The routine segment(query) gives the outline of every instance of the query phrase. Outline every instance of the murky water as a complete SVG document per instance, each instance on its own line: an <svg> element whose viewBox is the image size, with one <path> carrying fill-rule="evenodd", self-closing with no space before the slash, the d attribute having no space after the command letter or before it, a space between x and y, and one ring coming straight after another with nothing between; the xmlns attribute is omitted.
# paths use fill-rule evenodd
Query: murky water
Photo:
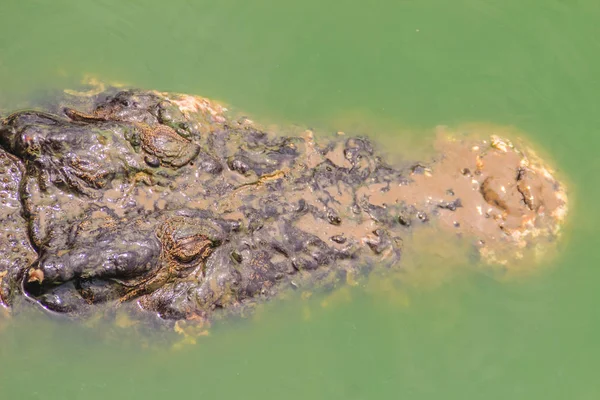
<svg viewBox="0 0 600 400"><path fill-rule="evenodd" d="M179 397L329 399L597 399L600 395L597 373L600 366L600 320L597 307L600 224L598 172L600 67L600 3L594 0L486 1L464 0L378 1L374 2L242 0L202 1L3 1L0 16L0 108L15 108L33 96L75 85L86 74L143 87L200 94L233 104L262 122L367 132L399 153L419 155L433 137L433 126L475 121L514 126L526 133L569 181L571 204L570 222L558 256L539 267L536 273L506 281L472 267L448 238L437 239L436 251L422 256L408 255L407 263L419 270L408 279L375 279L365 288L346 288L326 298L293 299L267 307L253 319L219 325L194 345L171 346L163 337L130 335L125 328L111 327L100 333L85 327L25 315L12 322L0 320L0 398L36 399L175 398Z"/></svg>

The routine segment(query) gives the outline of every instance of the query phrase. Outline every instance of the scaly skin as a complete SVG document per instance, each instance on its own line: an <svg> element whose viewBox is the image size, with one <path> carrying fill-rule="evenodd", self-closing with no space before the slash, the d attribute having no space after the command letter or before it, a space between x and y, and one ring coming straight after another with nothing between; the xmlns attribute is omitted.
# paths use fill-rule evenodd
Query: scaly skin
<svg viewBox="0 0 600 400"><path fill-rule="evenodd" d="M0 156L7 164L0 174L8 201L0 213L5 230L0 248L0 297L5 306L24 295L46 309L70 315L87 315L103 304L114 308L136 300L142 308L168 319L209 319L223 312L243 311L248 305L300 287L332 287L368 274L374 267L401 268L402 238L425 223L452 230L474 242L483 258L503 262L527 248L555 237L566 212L565 190L542 165L497 137L491 140L461 139L446 141L434 161L409 163L400 168L388 165L366 138L345 138L317 144L310 131L299 137L277 136L261 130L247 120L228 119L222 107L199 97L132 90L119 92L109 98L99 93L90 112L65 107L62 115L36 111L17 112L0 123Z"/></svg>
<svg viewBox="0 0 600 400"><path fill-rule="evenodd" d="M160 165L165 165L177 168L184 166L197 157L200 147L189 140L181 136L172 128L168 126L160 124L156 125L151 125L147 123L132 121L132 124L139 130L139 134L130 139L133 143L140 141L142 150L149 154L145 157L147 164L153 167ZM116 121L127 122L127 119L122 119L115 110L103 108L96 108L91 115L69 108L65 108L64 111L67 116L75 121L81 121L91 123L102 121Z"/></svg>

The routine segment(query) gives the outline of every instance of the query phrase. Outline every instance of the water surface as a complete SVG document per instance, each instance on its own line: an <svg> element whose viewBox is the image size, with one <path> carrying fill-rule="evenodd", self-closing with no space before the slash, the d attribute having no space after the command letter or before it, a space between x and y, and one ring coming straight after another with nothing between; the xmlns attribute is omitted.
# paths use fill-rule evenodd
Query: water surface
<svg viewBox="0 0 600 400"><path fill-rule="evenodd" d="M442 252L411 261L424 272L411 280L344 290L327 299L317 296L270 305L254 319L220 325L195 344L176 350L159 338L131 336L112 326L103 334L80 326L24 316L10 323L0 319L0 392L2 398L35 399L177 398L192 397L271 399L597 399L600 395L597 372L600 367L598 302L600 217L598 210L599 135L600 3L594 0L412 1L382 0L373 2L244 0L199 1L3 1L0 22L0 109L16 109L33 97L74 85L86 74L145 88L192 93L222 100L248 112L257 121L366 133L402 154L420 154L419 146L433 138L433 126L477 121L517 127L537 144L570 184L571 216L558 257L539 266L537 273L504 282Z"/></svg>

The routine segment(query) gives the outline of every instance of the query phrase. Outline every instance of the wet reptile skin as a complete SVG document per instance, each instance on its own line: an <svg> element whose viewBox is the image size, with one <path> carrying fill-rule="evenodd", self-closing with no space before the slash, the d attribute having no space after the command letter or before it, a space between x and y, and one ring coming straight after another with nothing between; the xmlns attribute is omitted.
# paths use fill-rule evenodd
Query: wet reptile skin
<svg viewBox="0 0 600 400"><path fill-rule="evenodd" d="M562 206L546 201L550 192L563 193L553 178L539 178L539 197L525 178L540 175L498 144L463 161L431 191L426 181L437 165L453 159L441 157L426 164L414 162L397 168L386 163L367 138L341 136L336 140L317 143L310 132L298 137L280 136L260 130L249 119L232 120L221 106L199 97L134 90L95 95L91 109L61 108L55 112L21 111L4 118L0 126L1 231L0 297L7 307L23 296L54 312L76 315L92 312L97 305L116 307L132 301L166 319L208 318L222 310L234 310L296 288L341 285L350 277L366 276L372 268L401 268L402 239L415 225L452 220L453 226L467 226L474 242L494 241L510 243L517 231L523 233L526 217L541 219ZM456 188L480 182L464 192ZM548 223L546 231L555 234L554 225ZM461 146L474 150L471 141Z"/></svg>

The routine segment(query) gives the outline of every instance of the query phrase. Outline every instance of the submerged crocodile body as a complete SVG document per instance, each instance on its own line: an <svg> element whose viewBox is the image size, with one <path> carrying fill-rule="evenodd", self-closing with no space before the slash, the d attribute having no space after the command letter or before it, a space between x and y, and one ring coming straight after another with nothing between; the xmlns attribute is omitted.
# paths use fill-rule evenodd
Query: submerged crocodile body
<svg viewBox="0 0 600 400"><path fill-rule="evenodd" d="M402 239L418 224L437 224L440 229L451 229L471 240L482 257L498 261L502 251L513 254L556 236L566 212L566 196L562 186L541 163L499 138L476 139L466 138L445 139L438 155L428 162L413 162L397 168L386 163L365 137L339 137L319 144L310 132L292 138L262 131L251 120L230 118L222 106L201 97L136 90L110 91L94 95L83 108L59 107L52 112L20 111L6 117L0 123L0 255L0 301L7 307L24 297L53 312L78 315L93 311L99 305L114 307L133 302L165 319L209 319L221 310L234 310L303 286L334 285L368 273L373 267L401 268Z"/></svg>

